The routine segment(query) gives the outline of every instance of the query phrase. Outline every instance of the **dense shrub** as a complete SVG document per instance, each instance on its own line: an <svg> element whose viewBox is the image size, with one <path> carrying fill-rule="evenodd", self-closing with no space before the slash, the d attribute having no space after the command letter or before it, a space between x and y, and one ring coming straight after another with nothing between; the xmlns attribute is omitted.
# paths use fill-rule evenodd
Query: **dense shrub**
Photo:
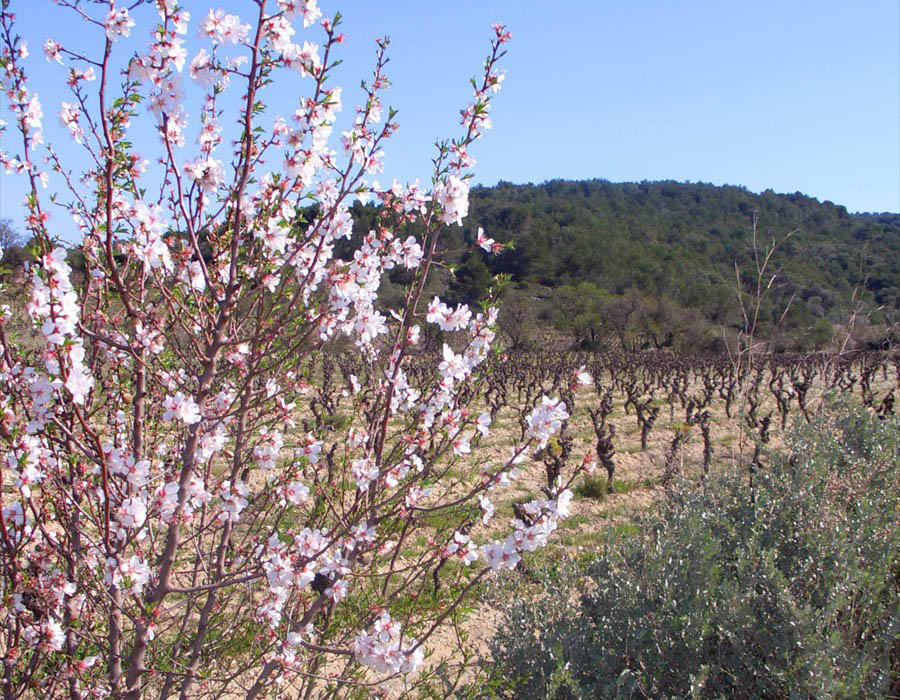
<svg viewBox="0 0 900 700"><path fill-rule="evenodd" d="M747 473L735 467L710 479L703 490L687 487L646 520L646 537L605 536L597 557L586 564L573 562L539 573L543 590L509 605L492 644L497 692L502 697L529 698L855 698L898 697L900 647L900 494L899 421L880 421L859 407L833 406L813 424L794 430L783 453L769 455L749 486Z"/></svg>

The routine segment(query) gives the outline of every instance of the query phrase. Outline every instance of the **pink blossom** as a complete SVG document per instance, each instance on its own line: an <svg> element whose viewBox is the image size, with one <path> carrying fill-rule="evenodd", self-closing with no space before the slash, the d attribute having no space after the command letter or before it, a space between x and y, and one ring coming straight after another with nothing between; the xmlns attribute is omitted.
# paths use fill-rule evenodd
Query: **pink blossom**
<svg viewBox="0 0 900 700"><path fill-rule="evenodd" d="M185 396L182 392L178 391L174 396L167 396L163 403L164 412L162 418L166 421L177 420L189 425L199 422L200 418L200 412L199 407L193 399Z"/></svg>
<svg viewBox="0 0 900 700"><path fill-rule="evenodd" d="M401 634L401 626L387 612L383 612L373 625L371 632L363 632L356 636L352 645L355 657L361 663L372 668L379 673L407 673L417 670L424 660L424 652L415 639Z"/></svg>
<svg viewBox="0 0 900 700"><path fill-rule="evenodd" d="M379 474L379 469L370 458L361 458L353 461L351 465L352 474L355 480L358 489L363 492L367 491L371 482L378 478Z"/></svg>
<svg viewBox="0 0 900 700"><path fill-rule="evenodd" d="M455 353L446 343L443 346L443 359L439 366L439 371L442 376L458 380L464 379L467 374L468 369L463 356Z"/></svg>
<svg viewBox="0 0 900 700"><path fill-rule="evenodd" d="M195 180L203 192L209 194L214 193L216 189L224 182L225 171L222 162L216 159L208 157L199 157L185 164L185 171L191 178Z"/></svg>
<svg viewBox="0 0 900 700"><path fill-rule="evenodd" d="M428 488L423 488L416 486L412 486L407 492L405 498L405 503L408 508L413 508L419 505L423 499L427 498L431 493L432 489Z"/></svg>
<svg viewBox="0 0 900 700"><path fill-rule="evenodd" d="M469 187L466 181L454 175L449 175L443 180L438 182L435 186L433 198L442 208L441 220L447 224L455 223L461 226L462 220L468 213L468 203Z"/></svg>
<svg viewBox="0 0 900 700"><path fill-rule="evenodd" d="M541 447L545 446L550 437L559 430L563 421L570 417L563 402L557 399L551 400L548 396L543 396L541 402L528 417L528 429L527 436L536 439Z"/></svg>
<svg viewBox="0 0 900 700"><path fill-rule="evenodd" d="M311 434L307 434L302 440L295 452L295 456L300 457L304 457L308 460L310 464L317 464L319 460L323 445L322 441L318 440Z"/></svg>
<svg viewBox="0 0 900 700"><path fill-rule="evenodd" d="M114 41L120 36L129 37L132 27L135 26L135 22L130 16L127 9L111 9L107 14L105 23L106 31L106 35L109 40Z"/></svg>
<svg viewBox="0 0 900 700"><path fill-rule="evenodd" d="M453 452L455 456L463 456L470 453L471 449L468 436L461 435L457 435L452 441Z"/></svg>
<svg viewBox="0 0 900 700"><path fill-rule="evenodd" d="M84 403L86 397L93 385L94 381L93 377L89 374L87 368L83 365L79 363L72 367L66 380L65 385L71 394L74 402L79 405Z"/></svg>
<svg viewBox="0 0 900 700"><path fill-rule="evenodd" d="M62 108L59 114L60 123L68 129L76 143L82 143L84 138L84 132L78 123L81 113L80 106L62 101Z"/></svg>
<svg viewBox="0 0 900 700"><path fill-rule="evenodd" d="M142 499L135 497L125 499L119 509L118 521L121 526L125 528L134 529L140 528L144 523L147 515L147 509L146 504Z"/></svg>
<svg viewBox="0 0 900 700"><path fill-rule="evenodd" d="M241 23L240 18L233 14L225 14L223 9L210 10L201 23L200 30L201 35L205 35L215 43L222 43L229 42L235 44L246 40L250 32L250 25Z"/></svg>
<svg viewBox="0 0 900 700"><path fill-rule="evenodd" d="M23 116L25 125L31 129L36 130L40 130L42 126L42 121L43 113L37 92L27 102L25 111Z"/></svg>
<svg viewBox="0 0 900 700"><path fill-rule="evenodd" d="M589 372L587 372L585 366L581 365L574 373L574 378L577 383L582 386L591 386L593 383L593 379Z"/></svg>
<svg viewBox="0 0 900 700"><path fill-rule="evenodd" d="M62 60L60 54L60 50L63 46L49 37L43 45L45 56L47 61L51 61L55 60L57 63L62 64Z"/></svg>
<svg viewBox="0 0 900 700"><path fill-rule="evenodd" d="M483 494L479 494L478 500L482 510L482 524L487 525L493 516L494 512L494 506L488 497Z"/></svg>
<svg viewBox="0 0 900 700"><path fill-rule="evenodd" d="M521 558L519 554L516 550L515 541L511 535L503 542L495 541L490 544L483 545L481 549L483 557L490 566L492 570L497 570L501 568L514 569Z"/></svg>
<svg viewBox="0 0 900 700"><path fill-rule="evenodd" d="M137 555L133 555L127 560L117 562L115 558L107 558L106 563L106 569L105 578L107 582L118 588L139 596L150 579L150 569L146 562Z"/></svg>
<svg viewBox="0 0 900 700"><path fill-rule="evenodd" d="M488 252L492 251L494 243L495 243L494 239L487 237L484 233L483 228L479 227L477 233L477 244L483 249Z"/></svg>
<svg viewBox="0 0 900 700"><path fill-rule="evenodd" d="M213 66L210 55L202 47L191 61L189 72L191 79L206 88L211 87L216 80L220 77L219 72Z"/></svg>
<svg viewBox="0 0 900 700"><path fill-rule="evenodd" d="M65 640L65 635L60 624L56 620L50 619L42 624L41 629L43 640L53 651L61 651Z"/></svg>
<svg viewBox="0 0 900 700"><path fill-rule="evenodd" d="M308 487L298 481L293 481L285 488L285 498L288 503L297 506L306 501L309 497L310 492Z"/></svg>
<svg viewBox="0 0 900 700"><path fill-rule="evenodd" d="M288 18L292 19L298 16L302 17L304 28L309 27L319 19L322 14L317 4L317 0L277 0L278 5Z"/></svg>
<svg viewBox="0 0 900 700"><path fill-rule="evenodd" d="M255 463L261 468L266 471L272 470L275 466L277 462L283 442L282 433L277 430L270 431L265 427L260 430L260 443L253 450L253 455Z"/></svg>
<svg viewBox="0 0 900 700"><path fill-rule="evenodd" d="M222 511L219 515L219 519L223 521L227 521L233 524L238 522L241 512L248 506L249 502L247 498L249 491L248 487L240 480L236 480L233 486L229 479L223 482L220 492L220 497L222 501Z"/></svg>

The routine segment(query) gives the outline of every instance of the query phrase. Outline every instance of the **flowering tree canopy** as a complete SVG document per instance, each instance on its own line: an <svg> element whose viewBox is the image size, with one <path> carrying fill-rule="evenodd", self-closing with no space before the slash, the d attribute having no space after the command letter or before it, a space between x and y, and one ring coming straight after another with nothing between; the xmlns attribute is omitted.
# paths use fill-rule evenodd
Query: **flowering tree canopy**
<svg viewBox="0 0 900 700"><path fill-rule="evenodd" d="M315 0L251 0L249 20L215 9L196 17L172 0L156 0L157 20L146 30L153 9L120 3L56 2L97 37L98 53L80 54L49 38L43 53L67 68L67 99L53 106L88 167L76 173L42 137L45 101L29 90L26 73L29 47L16 35L8 1L3 2L0 73L13 119L4 134L3 168L30 180L27 217L34 259L27 273L29 334L10 331L11 307L0 310L0 615L4 697L219 697L223 693L259 697L281 687L308 697L345 696L396 675L424 676L427 639L450 618L477 581L493 569L514 568L522 553L540 546L569 510L570 482L558 478L523 508L504 534L478 535L494 511L489 494L513 480L530 447L543 445L569 416L563 401L545 397L529 419L526 437L499 465L473 459L492 422L477 406L494 337L495 309L474 310L424 298L427 277L438 261L441 230L467 216L472 143L490 127L490 104L504 77L497 67L510 33L498 24L471 104L462 110L461 135L439 144L430 185L394 183L385 190L372 178L383 170L383 144L397 128L394 111L383 108L387 40L378 41L375 66L351 125L332 141L345 93L330 81L340 43L339 16L325 20ZM265 114L265 91L290 78L304 91L293 114L272 119ZM379 204L377 224L341 256L335 251L353 232L350 205L358 198ZM385 272L401 267L409 280L400 310L379 305L377 292ZM47 201L68 210L83 238L72 250L55 239ZM137 151L130 130L149 115L159 137L159 157L151 162ZM150 37L146 50L131 57L122 73L114 69L119 40L132 35ZM429 323L451 334L437 359L420 351L421 328ZM198 31L206 46L189 57L184 37ZM49 169L68 191L44 197ZM480 230L476 244L495 253L502 248ZM240 94L239 114L223 107L232 90ZM451 468L463 458L470 467L462 476ZM340 346L354 351L334 361Z"/></svg>

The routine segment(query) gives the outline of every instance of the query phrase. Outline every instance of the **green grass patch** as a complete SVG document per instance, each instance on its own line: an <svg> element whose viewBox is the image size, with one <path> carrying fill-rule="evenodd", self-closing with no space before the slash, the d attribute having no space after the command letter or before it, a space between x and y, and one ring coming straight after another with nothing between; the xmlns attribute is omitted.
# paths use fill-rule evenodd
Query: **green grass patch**
<svg viewBox="0 0 900 700"><path fill-rule="evenodd" d="M592 475L585 475L579 484L575 487L574 492L577 497L602 501L606 497L608 492L607 483L607 478L598 474Z"/></svg>
<svg viewBox="0 0 900 700"><path fill-rule="evenodd" d="M607 486L607 476L600 474L595 474L584 477L574 490L576 496L601 501L609 495L616 494L623 494L639 490L649 489L656 486L656 481L652 479L618 480L614 480L609 490Z"/></svg>
<svg viewBox="0 0 900 700"><path fill-rule="evenodd" d="M583 514L578 514L569 517L561 521L558 530L572 530L590 522L591 518L587 515Z"/></svg>

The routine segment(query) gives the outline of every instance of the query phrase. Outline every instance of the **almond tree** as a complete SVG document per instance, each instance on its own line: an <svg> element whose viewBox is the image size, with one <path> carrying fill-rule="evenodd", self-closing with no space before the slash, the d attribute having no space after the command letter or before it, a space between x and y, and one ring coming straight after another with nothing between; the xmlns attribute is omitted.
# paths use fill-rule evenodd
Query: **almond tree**
<svg viewBox="0 0 900 700"><path fill-rule="evenodd" d="M56 1L83 33L97 37L98 51L84 55L51 38L44 44L45 57L66 67L67 96L54 106L31 91L25 75L30 47L16 34L8 0L3 0L1 78L13 119L4 134L5 170L28 179L27 229L34 242L26 312L35 329L31 338L9 334L9 306L0 314L0 564L2 687L4 697L260 697L281 692L293 697L353 697L392 677L407 684L427 681L426 641L453 618L478 581L493 570L515 567L523 551L543 545L569 508L571 478L556 480L498 540L478 534L494 509L489 494L513 481L526 454L547 441L569 414L563 402L545 396L527 418L526 435L501 464L473 459L492 422L482 401L497 312L423 299L429 273L439 262L441 232L467 215L472 143L491 125L490 104L505 75L496 68L510 34L494 25L491 49L456 138L438 144L431 181L380 188L372 178L383 169L383 144L397 128L394 110L383 108L387 40L378 40L375 67L337 153L330 146L345 94L330 79L342 44L338 15L324 20L315 0L250 0L248 20L215 8L197 19L173 0L158 0L148 48L124 61L117 48L153 11L140 3ZM54 110L84 155L80 162L65 162L42 136L43 106ZM451 338L428 372L411 373L423 324L436 324ZM342 377L311 411L327 358L343 346L356 354L357 371ZM357 198L379 204L377 227L354 240L352 257L334 254L341 240L354 237L350 206ZM303 92L293 116L264 120L266 93L291 81ZM378 303L377 290L387 269L408 270L404 304L388 314ZM70 248L54 237L49 202L75 220L83 240ZM138 152L136 125L150 119L159 138L158 151ZM206 43L191 57L185 39L193 22ZM47 169L66 187L46 197Z"/></svg>

